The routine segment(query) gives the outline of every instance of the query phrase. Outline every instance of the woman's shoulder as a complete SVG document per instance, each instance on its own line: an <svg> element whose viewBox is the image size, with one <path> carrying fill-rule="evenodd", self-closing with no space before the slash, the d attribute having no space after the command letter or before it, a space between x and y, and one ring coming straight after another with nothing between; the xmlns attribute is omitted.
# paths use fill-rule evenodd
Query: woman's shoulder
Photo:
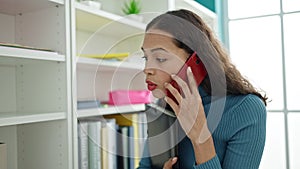
<svg viewBox="0 0 300 169"><path fill-rule="evenodd" d="M258 96L250 94L245 95L229 95L224 98L226 98L224 110L221 118L218 124L218 127L213 137L228 140L238 132L241 131L245 132L249 130L242 130L249 127L259 128L263 129L266 123L266 108L262 100ZM264 134L262 133L255 133L258 134Z"/></svg>
<svg viewBox="0 0 300 169"><path fill-rule="evenodd" d="M266 107L263 101L257 96L253 94L248 94L246 95L240 95L232 96L228 96L226 100L227 113L228 113L232 116L242 116L245 118L261 118L265 117L266 113Z"/></svg>
<svg viewBox="0 0 300 169"><path fill-rule="evenodd" d="M231 95L227 96L226 101L226 103L230 105L231 107L235 108L239 108L244 107L248 109L259 108L265 108L265 106L263 102L257 95L251 94L247 94L245 95Z"/></svg>

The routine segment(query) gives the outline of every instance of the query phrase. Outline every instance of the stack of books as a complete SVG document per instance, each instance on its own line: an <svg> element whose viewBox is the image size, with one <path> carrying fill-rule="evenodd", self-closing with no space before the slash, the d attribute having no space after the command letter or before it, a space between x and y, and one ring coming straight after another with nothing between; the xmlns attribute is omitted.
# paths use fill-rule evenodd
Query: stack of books
<svg viewBox="0 0 300 169"><path fill-rule="evenodd" d="M133 169L137 167L139 162L141 158L147 131L146 124L146 118L145 113L133 113L131 114L124 114L108 115L103 118L97 118L81 119L78 123L78 133L79 164L79 168L84 169Z"/></svg>

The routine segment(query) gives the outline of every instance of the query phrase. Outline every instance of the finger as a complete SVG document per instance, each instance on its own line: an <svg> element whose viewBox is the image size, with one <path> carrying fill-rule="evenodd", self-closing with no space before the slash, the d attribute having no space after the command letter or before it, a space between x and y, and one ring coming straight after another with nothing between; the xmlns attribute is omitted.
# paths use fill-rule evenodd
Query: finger
<svg viewBox="0 0 300 169"><path fill-rule="evenodd" d="M178 158L176 157L172 157L174 158L170 158L169 160L165 162L163 169L172 169L172 166L176 163Z"/></svg>
<svg viewBox="0 0 300 169"><path fill-rule="evenodd" d="M172 79L176 81L177 85L178 84L182 91L184 95L185 96L189 95L191 93L188 85L183 79L176 75L171 75Z"/></svg>
<svg viewBox="0 0 300 169"><path fill-rule="evenodd" d="M187 74L189 85L191 93L195 94L198 93L199 93L198 90L198 84L197 86L196 81L194 77L193 73L190 66L189 68L188 66L187 70L186 74L187 72Z"/></svg>
<svg viewBox="0 0 300 169"><path fill-rule="evenodd" d="M178 158L177 157L173 157L172 159L171 157L171 164L172 166L177 162Z"/></svg>
<svg viewBox="0 0 300 169"><path fill-rule="evenodd" d="M176 102L169 97L165 96L164 100L169 104L175 113L176 117L177 116L179 111L179 107Z"/></svg>
<svg viewBox="0 0 300 169"><path fill-rule="evenodd" d="M165 83L165 87L168 91L169 89L169 91L175 98L178 103L181 103L182 97L182 96L179 92L174 86L169 83Z"/></svg>

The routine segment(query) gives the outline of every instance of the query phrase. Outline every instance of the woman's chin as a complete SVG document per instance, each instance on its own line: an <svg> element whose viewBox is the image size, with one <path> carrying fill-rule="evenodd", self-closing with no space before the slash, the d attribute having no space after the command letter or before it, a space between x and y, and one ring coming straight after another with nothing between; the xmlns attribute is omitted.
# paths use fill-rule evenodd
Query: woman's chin
<svg viewBox="0 0 300 169"><path fill-rule="evenodd" d="M156 98L160 99L165 97L166 94L164 93L166 92L159 89L156 89L152 91L152 95Z"/></svg>

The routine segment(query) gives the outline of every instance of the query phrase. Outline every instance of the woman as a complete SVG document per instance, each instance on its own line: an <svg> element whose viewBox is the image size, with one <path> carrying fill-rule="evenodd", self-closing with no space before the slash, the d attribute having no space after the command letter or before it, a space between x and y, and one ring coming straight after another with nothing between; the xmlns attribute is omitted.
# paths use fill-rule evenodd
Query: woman
<svg viewBox="0 0 300 169"><path fill-rule="evenodd" d="M144 155L139 165L139 169L160 168L168 169L176 166L182 169L187 168L216 169L220 168L227 169L241 169L258 168L259 166L265 143L266 117L266 104L267 98L259 93L259 91L252 86L249 81L245 79L231 62L228 55L214 36L211 30L203 21L200 17L188 10L177 10L168 12L153 19L147 26L142 48L146 62L144 72L146 76L146 82L154 97L160 99L160 103L166 102L168 109L174 112L181 130L185 135L175 143L178 151L176 155L168 160L161 158L155 158L158 154L149 153L156 147L149 143L151 138L151 128L148 129L148 141L145 148ZM192 73L190 68L187 69L187 80L185 81L176 75L186 60L195 52L205 66L207 74L201 84L196 84L195 77L200 75ZM170 82L174 80L180 88L178 91Z"/></svg>

